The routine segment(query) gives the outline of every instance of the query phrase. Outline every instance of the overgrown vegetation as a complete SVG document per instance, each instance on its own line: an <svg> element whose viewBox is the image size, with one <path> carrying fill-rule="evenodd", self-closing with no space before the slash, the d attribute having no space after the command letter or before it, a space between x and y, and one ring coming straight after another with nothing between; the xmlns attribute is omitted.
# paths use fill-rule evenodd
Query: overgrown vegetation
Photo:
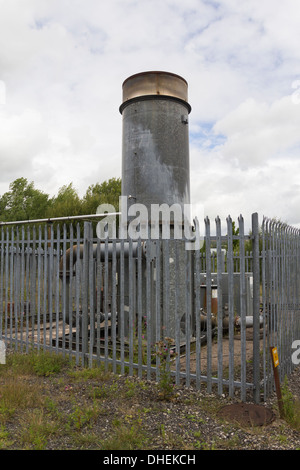
<svg viewBox="0 0 300 470"><path fill-rule="evenodd" d="M300 401L294 397L290 390L289 390L287 377L285 377L282 387L281 386L282 392L282 396L284 416L285 420L294 428L300 432Z"/></svg>
<svg viewBox="0 0 300 470"><path fill-rule="evenodd" d="M235 449L254 448L260 444L265 448L274 446L279 448L290 445L289 433L291 428L285 425L258 429L240 429L236 424L224 422L218 418L218 411L227 401L219 397L207 396L199 391L176 387L172 383L168 365L169 356L168 343L158 345L157 354L161 353L161 373L165 375L163 385L147 381L134 376L119 376L100 366L87 369L75 364L73 360L54 353L33 351L27 354L23 354L15 352L8 354L6 364L0 364L0 449L25 449L44 450L48 449L143 450L167 449L188 450ZM287 420L293 428L299 430L299 405L290 394L286 383L283 389Z"/></svg>

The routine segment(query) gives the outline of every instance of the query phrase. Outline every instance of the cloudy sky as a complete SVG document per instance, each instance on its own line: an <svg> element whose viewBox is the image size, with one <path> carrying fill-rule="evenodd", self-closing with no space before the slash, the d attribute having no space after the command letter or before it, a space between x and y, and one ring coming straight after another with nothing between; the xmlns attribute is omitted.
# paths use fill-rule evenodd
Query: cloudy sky
<svg viewBox="0 0 300 470"><path fill-rule="evenodd" d="M7 191L11 182L22 176L35 183L35 187L54 196L60 187L71 182L82 197L89 185L121 175L121 158L122 120L119 110L122 98L122 83L129 75L150 70L163 70L183 76L189 84L189 101L192 107L189 122L192 202L203 209L205 216L226 218L230 214L235 220L241 213L247 221L253 212L280 219L292 225L300 226L300 0L109 0L0 0L0 195Z"/></svg>

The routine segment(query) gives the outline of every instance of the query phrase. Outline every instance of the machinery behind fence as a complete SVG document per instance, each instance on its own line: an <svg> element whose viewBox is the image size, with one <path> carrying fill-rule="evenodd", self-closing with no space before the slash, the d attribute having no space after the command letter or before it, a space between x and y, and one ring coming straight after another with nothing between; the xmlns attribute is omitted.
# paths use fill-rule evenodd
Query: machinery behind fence
<svg viewBox="0 0 300 470"><path fill-rule="evenodd" d="M202 247L191 246L191 241L172 239L98 239L93 223L36 226L32 224L2 227L0 245L0 338L23 353L31 348L44 349L74 356L77 363L90 366L95 362L104 364L115 372L134 374L159 381L161 360L168 361L172 377L176 384L191 385L221 394L228 390L230 397L238 392L243 402L250 396L257 402L268 397L274 389L269 347L278 347L281 378L292 372L294 365L291 360L293 341L300 338L299 287L299 231L265 218L259 228L257 214L253 214L250 235L245 235L243 216L238 219L238 236L232 229L233 225L230 216L223 225L218 217L213 224L206 218ZM158 345L166 346L163 356L159 355ZM194 230L196 236L199 229L196 219Z"/></svg>

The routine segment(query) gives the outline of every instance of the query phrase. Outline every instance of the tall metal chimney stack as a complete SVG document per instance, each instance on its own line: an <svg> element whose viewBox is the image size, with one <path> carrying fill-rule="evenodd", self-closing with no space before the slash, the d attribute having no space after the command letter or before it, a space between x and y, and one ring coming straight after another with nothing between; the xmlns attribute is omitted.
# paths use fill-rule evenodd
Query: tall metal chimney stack
<svg viewBox="0 0 300 470"><path fill-rule="evenodd" d="M123 82L123 100L119 110L122 115L123 129L122 154L122 196L128 196L128 208L132 204L139 203L145 205L149 212L151 204L161 204L165 203L170 206L176 203L182 206L190 203L189 133L188 126L188 116L191 110L188 100L188 86L186 80L176 74L160 71L150 71L132 75Z"/></svg>
<svg viewBox="0 0 300 470"><path fill-rule="evenodd" d="M166 205L170 208L176 206L180 209L181 218L175 222L181 225L189 221L184 205L190 205L189 133L188 118L191 108L188 102L188 86L186 80L176 74L160 71L149 71L130 76L123 83L123 99L120 108L123 123L122 144L122 197L127 199L127 209L120 208L123 214L134 204L141 204L147 208L147 229L158 223L160 234L166 225L160 224L166 220L160 215L158 221L152 214L153 205L159 206ZM185 260L187 255L183 238L177 245L179 257L179 269L176 269L175 263L168 262L169 276L169 300L163 294L163 280L156 275L158 267L163 272L163 260L156 259L151 263L152 283L160 283L162 317L158 326L154 313L151 320L152 337L157 339L157 328L168 326L169 335L175 339L177 321L184 325L191 320L191 309L187 307L184 292L186 288L185 274L186 266ZM174 241L175 223L170 209L169 214L170 239L169 250L170 261L176 258ZM156 288L151 289L151 309L155 313L157 307ZM182 294L176 303L176 288L182 285ZM186 333L185 326L180 330L181 340L184 341ZM130 307L125 298L125 315ZM143 303L141 315L145 314L146 309ZM122 225L126 226L128 222L126 213L125 220Z"/></svg>

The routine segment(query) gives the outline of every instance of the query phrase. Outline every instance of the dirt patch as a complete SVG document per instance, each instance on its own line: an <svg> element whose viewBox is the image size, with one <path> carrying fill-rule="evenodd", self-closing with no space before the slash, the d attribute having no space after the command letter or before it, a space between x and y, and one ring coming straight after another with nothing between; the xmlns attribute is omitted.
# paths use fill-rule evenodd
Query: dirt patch
<svg viewBox="0 0 300 470"><path fill-rule="evenodd" d="M222 338L222 358L223 369L229 368L230 355L232 354L234 363L234 367L238 367L241 365L242 349L242 343L240 334L235 334L233 341L233 347L231 350L231 343L228 336ZM245 349L246 363L250 363L253 357L253 330L249 328L246 333ZM219 346L216 337L212 339L211 356L211 365L213 373L217 373L218 369L219 353L218 348ZM201 368L203 373L206 369L206 366L208 358L208 349L206 344L201 345ZM196 373L196 369L197 359L196 352L191 352L189 366L191 373ZM180 363L183 370L186 364L186 356L182 355ZM261 339L261 349L263 345Z"/></svg>
<svg viewBox="0 0 300 470"><path fill-rule="evenodd" d="M245 403L233 403L235 404L226 405L219 411L218 416L225 419L239 424L246 427L265 426L271 423L275 419L275 415L272 410L264 406L260 405Z"/></svg>

